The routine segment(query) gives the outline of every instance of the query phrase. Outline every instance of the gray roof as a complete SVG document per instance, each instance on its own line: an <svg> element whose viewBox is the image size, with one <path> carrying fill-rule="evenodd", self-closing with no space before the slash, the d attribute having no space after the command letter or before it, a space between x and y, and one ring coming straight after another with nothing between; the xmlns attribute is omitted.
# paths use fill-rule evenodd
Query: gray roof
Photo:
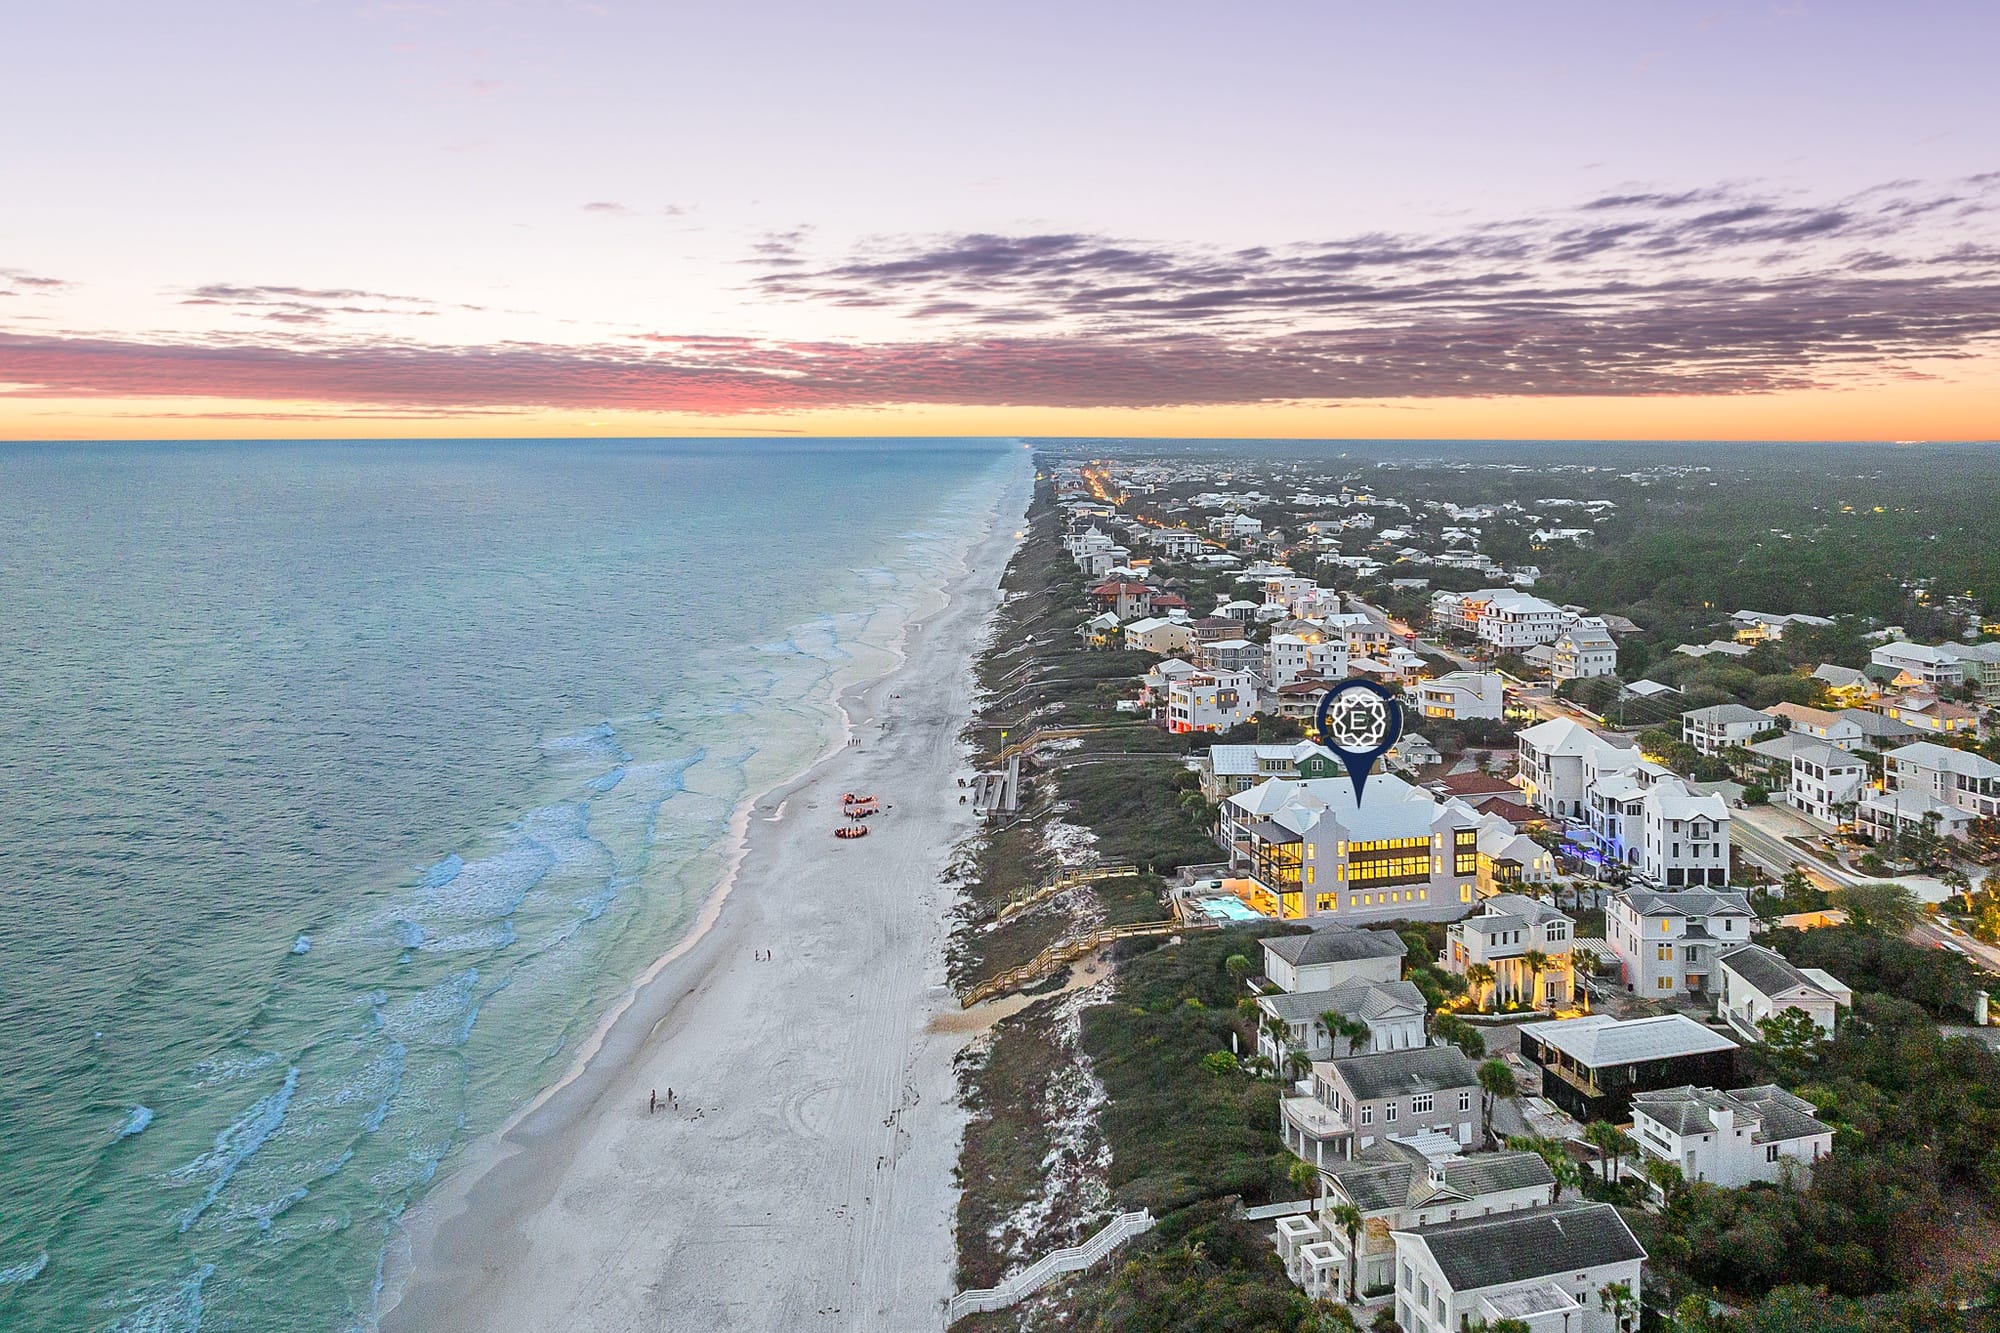
<svg viewBox="0 0 2000 1333"><path fill-rule="evenodd" d="M1505 1151L1475 1154L1446 1162L1442 1172L1446 1188L1469 1199L1485 1194L1552 1185L1554 1176L1546 1161L1537 1153L1530 1151Z"/></svg>
<svg viewBox="0 0 2000 1333"><path fill-rule="evenodd" d="M1838 715L1844 719L1856 723L1865 739L1894 739L1925 734L1921 729L1872 710L1849 708L1838 710Z"/></svg>
<svg viewBox="0 0 2000 1333"><path fill-rule="evenodd" d="M1718 962L1767 997L1774 997L1799 988L1804 988L1832 998L1819 983L1806 975L1781 955L1761 945L1748 945L1722 955Z"/></svg>
<svg viewBox="0 0 2000 1333"><path fill-rule="evenodd" d="M1746 895L1739 891L1720 891L1699 889L1675 891L1632 889L1615 896L1621 898L1640 916L1664 915L1671 916L1710 916L1719 914L1752 915Z"/></svg>
<svg viewBox="0 0 2000 1333"><path fill-rule="evenodd" d="M1754 723L1766 727L1780 725L1766 714L1736 703L1725 703L1688 711L1682 714L1683 718L1710 725Z"/></svg>
<svg viewBox="0 0 2000 1333"><path fill-rule="evenodd" d="M1417 1236L1426 1245L1453 1291L1459 1293L1643 1258L1647 1255L1612 1204L1575 1201L1467 1219L1396 1233Z"/></svg>
<svg viewBox="0 0 2000 1333"><path fill-rule="evenodd" d="M1523 1024L1519 1031L1569 1055L1585 1067L1596 1068L1736 1049L1738 1043L1678 1013L1621 1021L1599 1014L1581 1018Z"/></svg>
<svg viewBox="0 0 2000 1333"><path fill-rule="evenodd" d="M1456 1046L1433 1046L1344 1057L1330 1063L1358 1102L1474 1086L1478 1080L1474 1066Z"/></svg>
<svg viewBox="0 0 2000 1333"><path fill-rule="evenodd" d="M1437 1189L1432 1187L1432 1164L1420 1151L1392 1137L1360 1151L1354 1159L1323 1166L1322 1174L1364 1212L1377 1213L1425 1204L1447 1194L1470 1201L1484 1195L1552 1185L1554 1177L1546 1162L1537 1153L1512 1150L1448 1158L1435 1165L1443 1183Z"/></svg>
<svg viewBox="0 0 2000 1333"><path fill-rule="evenodd" d="M1396 1010L1413 1008L1420 1016L1427 1009L1423 994L1409 981L1384 982L1353 979L1331 989L1300 992L1270 992L1258 998L1259 1006L1286 1022L1304 1022L1317 1019L1324 1012L1332 1010L1348 1018L1366 1021L1381 1017Z"/></svg>
<svg viewBox="0 0 2000 1333"><path fill-rule="evenodd" d="M1773 1084L1731 1091L1689 1086L1638 1093L1634 1096L1632 1110L1662 1124L1680 1136L1714 1132L1713 1111L1730 1110L1741 1120L1760 1122L1752 1141L1759 1143L1782 1142L1832 1133L1832 1127L1818 1120L1812 1104Z"/></svg>
<svg viewBox="0 0 2000 1333"><path fill-rule="evenodd" d="M1405 956L1407 950L1400 938L1389 932L1363 930L1331 924L1304 935L1289 935L1265 938L1261 943L1267 952L1295 966L1304 966L1333 962Z"/></svg>

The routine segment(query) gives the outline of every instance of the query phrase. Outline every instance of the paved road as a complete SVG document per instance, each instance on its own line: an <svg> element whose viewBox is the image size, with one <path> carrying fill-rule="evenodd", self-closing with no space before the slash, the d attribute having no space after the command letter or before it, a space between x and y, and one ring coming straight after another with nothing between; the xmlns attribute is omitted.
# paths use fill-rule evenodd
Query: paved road
<svg viewBox="0 0 2000 1333"><path fill-rule="evenodd" d="M2000 973L2000 948L1984 944L1967 935L1953 933L1934 921L1920 921L1908 934L1907 939L1936 948L1947 941L1962 951L1977 965L1991 972Z"/></svg>
<svg viewBox="0 0 2000 1333"><path fill-rule="evenodd" d="M1783 876L1794 864L1801 865L1817 886L1823 889L1846 887L1866 881L1824 860L1809 856L1801 849L1785 841L1787 826L1781 812L1755 807L1732 810L1730 833L1732 845L1741 849L1747 857L1776 876Z"/></svg>

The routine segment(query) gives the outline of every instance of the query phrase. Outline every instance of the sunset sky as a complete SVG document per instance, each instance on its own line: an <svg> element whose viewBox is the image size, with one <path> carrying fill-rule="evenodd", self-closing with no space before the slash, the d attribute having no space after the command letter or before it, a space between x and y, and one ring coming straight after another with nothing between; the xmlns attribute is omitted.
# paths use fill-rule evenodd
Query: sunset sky
<svg viewBox="0 0 2000 1333"><path fill-rule="evenodd" d="M636 3L81 0L9 12L0 146L0 438L758 433L1981 439L2000 437L2000 14L1991 3L1250 3Z"/></svg>

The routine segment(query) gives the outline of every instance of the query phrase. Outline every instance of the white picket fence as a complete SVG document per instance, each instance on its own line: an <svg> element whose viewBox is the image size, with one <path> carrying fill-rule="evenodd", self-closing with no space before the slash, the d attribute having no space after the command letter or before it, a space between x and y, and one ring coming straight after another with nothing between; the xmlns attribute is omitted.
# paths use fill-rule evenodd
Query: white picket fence
<svg viewBox="0 0 2000 1333"><path fill-rule="evenodd" d="M967 1315L1008 1308L1026 1298L1057 1275L1081 1271L1095 1265L1128 1240L1153 1228L1155 1221L1148 1209L1119 1215L1079 1246L1052 1252L992 1288L966 1291L954 1295L946 1307L944 1325L947 1329Z"/></svg>

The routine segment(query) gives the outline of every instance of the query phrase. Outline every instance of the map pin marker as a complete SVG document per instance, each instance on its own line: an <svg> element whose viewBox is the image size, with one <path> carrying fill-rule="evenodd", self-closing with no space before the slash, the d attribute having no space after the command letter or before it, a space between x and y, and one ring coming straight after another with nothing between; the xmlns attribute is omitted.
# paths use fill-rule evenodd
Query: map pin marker
<svg viewBox="0 0 2000 1333"><path fill-rule="evenodd" d="M1339 683L1323 696L1315 715L1315 728L1321 742L1342 762L1352 780L1358 807L1374 763L1391 749L1402 733L1402 706L1393 692L1372 681L1356 678Z"/></svg>

